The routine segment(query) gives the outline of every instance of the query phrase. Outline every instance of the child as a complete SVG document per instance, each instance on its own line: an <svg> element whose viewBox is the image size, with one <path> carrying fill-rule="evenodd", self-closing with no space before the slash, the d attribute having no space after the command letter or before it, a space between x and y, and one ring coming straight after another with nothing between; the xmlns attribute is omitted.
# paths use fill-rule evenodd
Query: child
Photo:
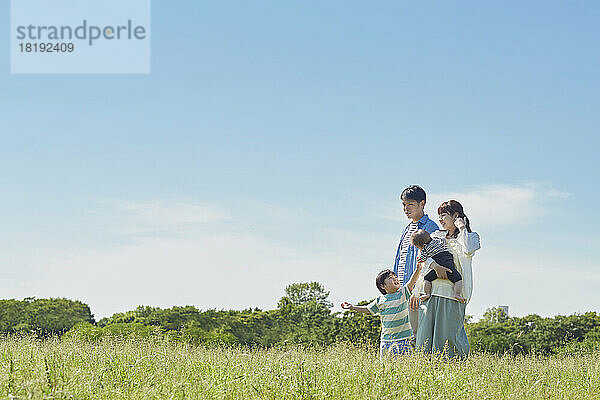
<svg viewBox="0 0 600 400"><path fill-rule="evenodd" d="M341 304L342 308L375 315L380 315L381 323L381 332L380 355L383 357L386 353L396 355L405 353L411 350L410 340L412 335L412 331L408 315L408 302L411 295L411 291L416 281L420 274L421 264L417 264L417 268L411 277L410 281L403 287L397 275L392 270L387 269L379 273L375 280L376 286L382 295L374 300L366 306L355 306L347 302Z"/></svg>
<svg viewBox="0 0 600 400"><path fill-rule="evenodd" d="M417 262L421 264L428 258L432 258L436 263L451 270L447 275L448 279L454 283L454 298L464 303L465 299L461 296L462 288L462 277L456 269L454 262L453 255L448 250L443 239L437 238L431 238L430 234L426 231L421 229L415 232L411 237L411 241L415 247L419 248L420 252ZM435 270L429 270L424 277L425 282L424 287L425 295L421 296L420 300L424 301L430 298L432 290L432 281L438 278Z"/></svg>

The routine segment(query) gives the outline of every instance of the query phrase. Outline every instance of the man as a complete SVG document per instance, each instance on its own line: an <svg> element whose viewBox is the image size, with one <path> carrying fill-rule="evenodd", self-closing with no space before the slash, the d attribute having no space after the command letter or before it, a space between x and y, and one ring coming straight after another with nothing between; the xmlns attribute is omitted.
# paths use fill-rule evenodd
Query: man
<svg viewBox="0 0 600 400"><path fill-rule="evenodd" d="M418 250L415 246L411 244L411 237L413 233L420 229L424 230L431 233L439 229L438 225L424 213L424 209L426 202L426 193L419 185L411 185L405 189L400 196L403 206L404 212L411 221L403 231L397 251L393 270L399 278L403 285L407 284L416 268L418 254ZM418 310L410 310L409 315L410 324L415 335L418 327ZM439 271L437 276L442 277Z"/></svg>

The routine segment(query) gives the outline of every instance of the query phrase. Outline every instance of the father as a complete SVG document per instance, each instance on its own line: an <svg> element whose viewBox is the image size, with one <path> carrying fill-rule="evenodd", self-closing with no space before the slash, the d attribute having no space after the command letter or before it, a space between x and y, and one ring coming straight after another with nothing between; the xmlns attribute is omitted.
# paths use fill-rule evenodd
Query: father
<svg viewBox="0 0 600 400"><path fill-rule="evenodd" d="M400 196L403 206L404 212L411 221L406 227L403 232L398 247L395 259L393 271L396 273L403 285L407 284L416 268L418 250L411 243L411 235L420 228L430 233L439 229L437 224L424 213L424 209L426 202L426 193L419 185L412 185L403 190ZM409 318L412 330L415 335L418 327L418 310L409 310ZM445 269L439 271L435 270L440 278L446 278Z"/></svg>

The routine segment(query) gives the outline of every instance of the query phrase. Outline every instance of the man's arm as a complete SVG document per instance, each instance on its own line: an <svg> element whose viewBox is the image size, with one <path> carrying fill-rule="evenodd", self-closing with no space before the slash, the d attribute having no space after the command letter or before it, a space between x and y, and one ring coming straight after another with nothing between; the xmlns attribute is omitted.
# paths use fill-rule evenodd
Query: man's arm
<svg viewBox="0 0 600 400"><path fill-rule="evenodd" d="M357 306L350 304L352 303L345 302L341 304L341 307L344 309L348 309L353 310L358 312L372 314L366 306Z"/></svg>

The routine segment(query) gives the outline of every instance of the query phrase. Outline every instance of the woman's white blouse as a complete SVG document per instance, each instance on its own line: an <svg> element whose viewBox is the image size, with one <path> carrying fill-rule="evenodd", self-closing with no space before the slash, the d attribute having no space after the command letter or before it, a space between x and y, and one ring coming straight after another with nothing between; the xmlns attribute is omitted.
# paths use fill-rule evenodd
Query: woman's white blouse
<svg viewBox="0 0 600 400"><path fill-rule="evenodd" d="M472 259L474 254L480 247L480 236L475 232L469 232L465 229L461 229L457 238L446 238L447 231L443 230L439 230L432 233L431 237L445 239L447 247L454 257L454 262L458 272L460 273L463 279L463 290L462 295L468 303L472 295L473 287L473 282ZM448 280L437 279L432 282L432 295L454 299L453 294L453 283ZM424 267L413 291L415 293L424 293L424 275L429 267ZM427 266L434 260L428 259Z"/></svg>

